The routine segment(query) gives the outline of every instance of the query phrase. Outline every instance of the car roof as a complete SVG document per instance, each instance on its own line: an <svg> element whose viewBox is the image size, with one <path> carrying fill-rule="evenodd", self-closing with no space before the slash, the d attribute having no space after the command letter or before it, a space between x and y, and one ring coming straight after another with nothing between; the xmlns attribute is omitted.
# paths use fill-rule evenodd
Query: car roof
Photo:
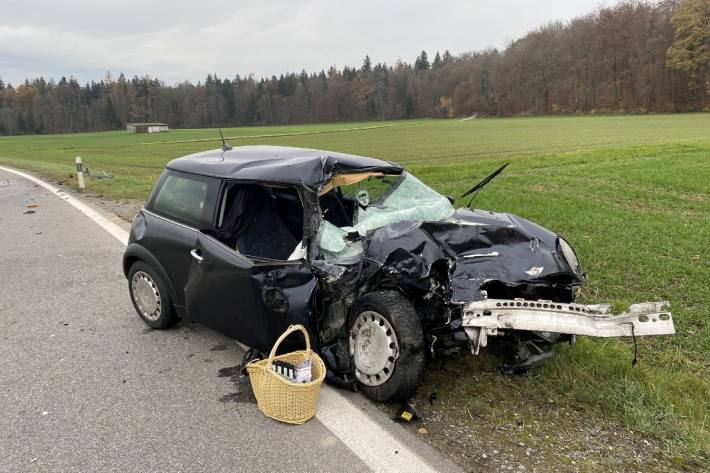
<svg viewBox="0 0 710 473"><path fill-rule="evenodd" d="M395 163L373 158L329 151L291 147L257 145L236 147L229 149L217 149L198 153L175 159L167 164L168 169L189 173L221 178L318 187L328 182L333 175L367 171L380 172L387 174L401 174L403 168Z"/></svg>

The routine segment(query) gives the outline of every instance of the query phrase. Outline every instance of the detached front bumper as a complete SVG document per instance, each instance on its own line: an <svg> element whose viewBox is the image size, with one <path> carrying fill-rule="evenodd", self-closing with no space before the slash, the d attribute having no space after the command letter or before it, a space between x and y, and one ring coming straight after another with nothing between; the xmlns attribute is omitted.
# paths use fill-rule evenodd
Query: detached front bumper
<svg viewBox="0 0 710 473"><path fill-rule="evenodd" d="M647 302L631 305L629 311L618 315L610 314L610 305L586 305L570 303L565 304L542 300L534 301L519 299L486 299L465 304L462 323L471 344L472 351L477 354L479 349L487 345L487 336L498 336L498 330L510 330L554 333L598 337L665 335L675 334L675 330L671 313L663 309L669 306L668 302Z"/></svg>

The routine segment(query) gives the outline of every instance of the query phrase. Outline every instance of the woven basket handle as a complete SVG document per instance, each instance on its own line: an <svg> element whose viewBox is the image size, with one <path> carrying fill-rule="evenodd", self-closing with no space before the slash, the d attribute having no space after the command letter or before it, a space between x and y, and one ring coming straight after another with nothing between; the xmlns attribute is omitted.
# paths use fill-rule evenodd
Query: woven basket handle
<svg viewBox="0 0 710 473"><path fill-rule="evenodd" d="M311 353L311 348L309 336L307 331L302 325L298 324L299 325L292 325L278 338L273 347L270 353L268 360L267 366L273 365L273 360L276 354L278 348L281 343L287 336L294 332L299 331L303 333L305 339L306 345L306 352L309 357Z"/></svg>

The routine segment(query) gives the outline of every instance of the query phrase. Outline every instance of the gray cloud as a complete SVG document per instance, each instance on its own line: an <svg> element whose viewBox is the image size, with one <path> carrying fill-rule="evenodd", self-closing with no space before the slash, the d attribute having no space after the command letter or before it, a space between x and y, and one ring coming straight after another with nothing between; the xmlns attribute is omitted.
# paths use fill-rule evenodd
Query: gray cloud
<svg viewBox="0 0 710 473"><path fill-rule="evenodd" d="M7 82L18 83L27 78L73 76L81 81L100 80L106 71L123 72L128 76L147 74L170 82L202 80L210 71L224 77L252 74L258 77L289 71L318 71L332 66L360 65L366 53L376 62L392 63L399 59L411 62L422 49L431 52L447 50L456 53L502 46L531 29L553 20L565 20L591 12L599 5L599 0L549 0L411 1L265 0L251 2L218 0L156 2L132 0L117 2L74 0L4 0L0 12L0 77Z"/></svg>

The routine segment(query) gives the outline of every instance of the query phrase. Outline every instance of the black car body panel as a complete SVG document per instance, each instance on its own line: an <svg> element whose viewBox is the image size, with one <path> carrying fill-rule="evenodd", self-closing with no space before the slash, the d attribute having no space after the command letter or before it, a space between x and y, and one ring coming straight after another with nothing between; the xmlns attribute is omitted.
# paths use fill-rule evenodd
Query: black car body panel
<svg viewBox="0 0 710 473"><path fill-rule="evenodd" d="M203 260L192 260L184 292L187 303L187 313L190 319L221 332L248 346L267 352L280 334L293 324L309 325L311 313L311 301L316 284L314 276L307 264L301 261L285 264L281 262L255 262L231 250L210 236L200 234L195 249Z"/></svg>

